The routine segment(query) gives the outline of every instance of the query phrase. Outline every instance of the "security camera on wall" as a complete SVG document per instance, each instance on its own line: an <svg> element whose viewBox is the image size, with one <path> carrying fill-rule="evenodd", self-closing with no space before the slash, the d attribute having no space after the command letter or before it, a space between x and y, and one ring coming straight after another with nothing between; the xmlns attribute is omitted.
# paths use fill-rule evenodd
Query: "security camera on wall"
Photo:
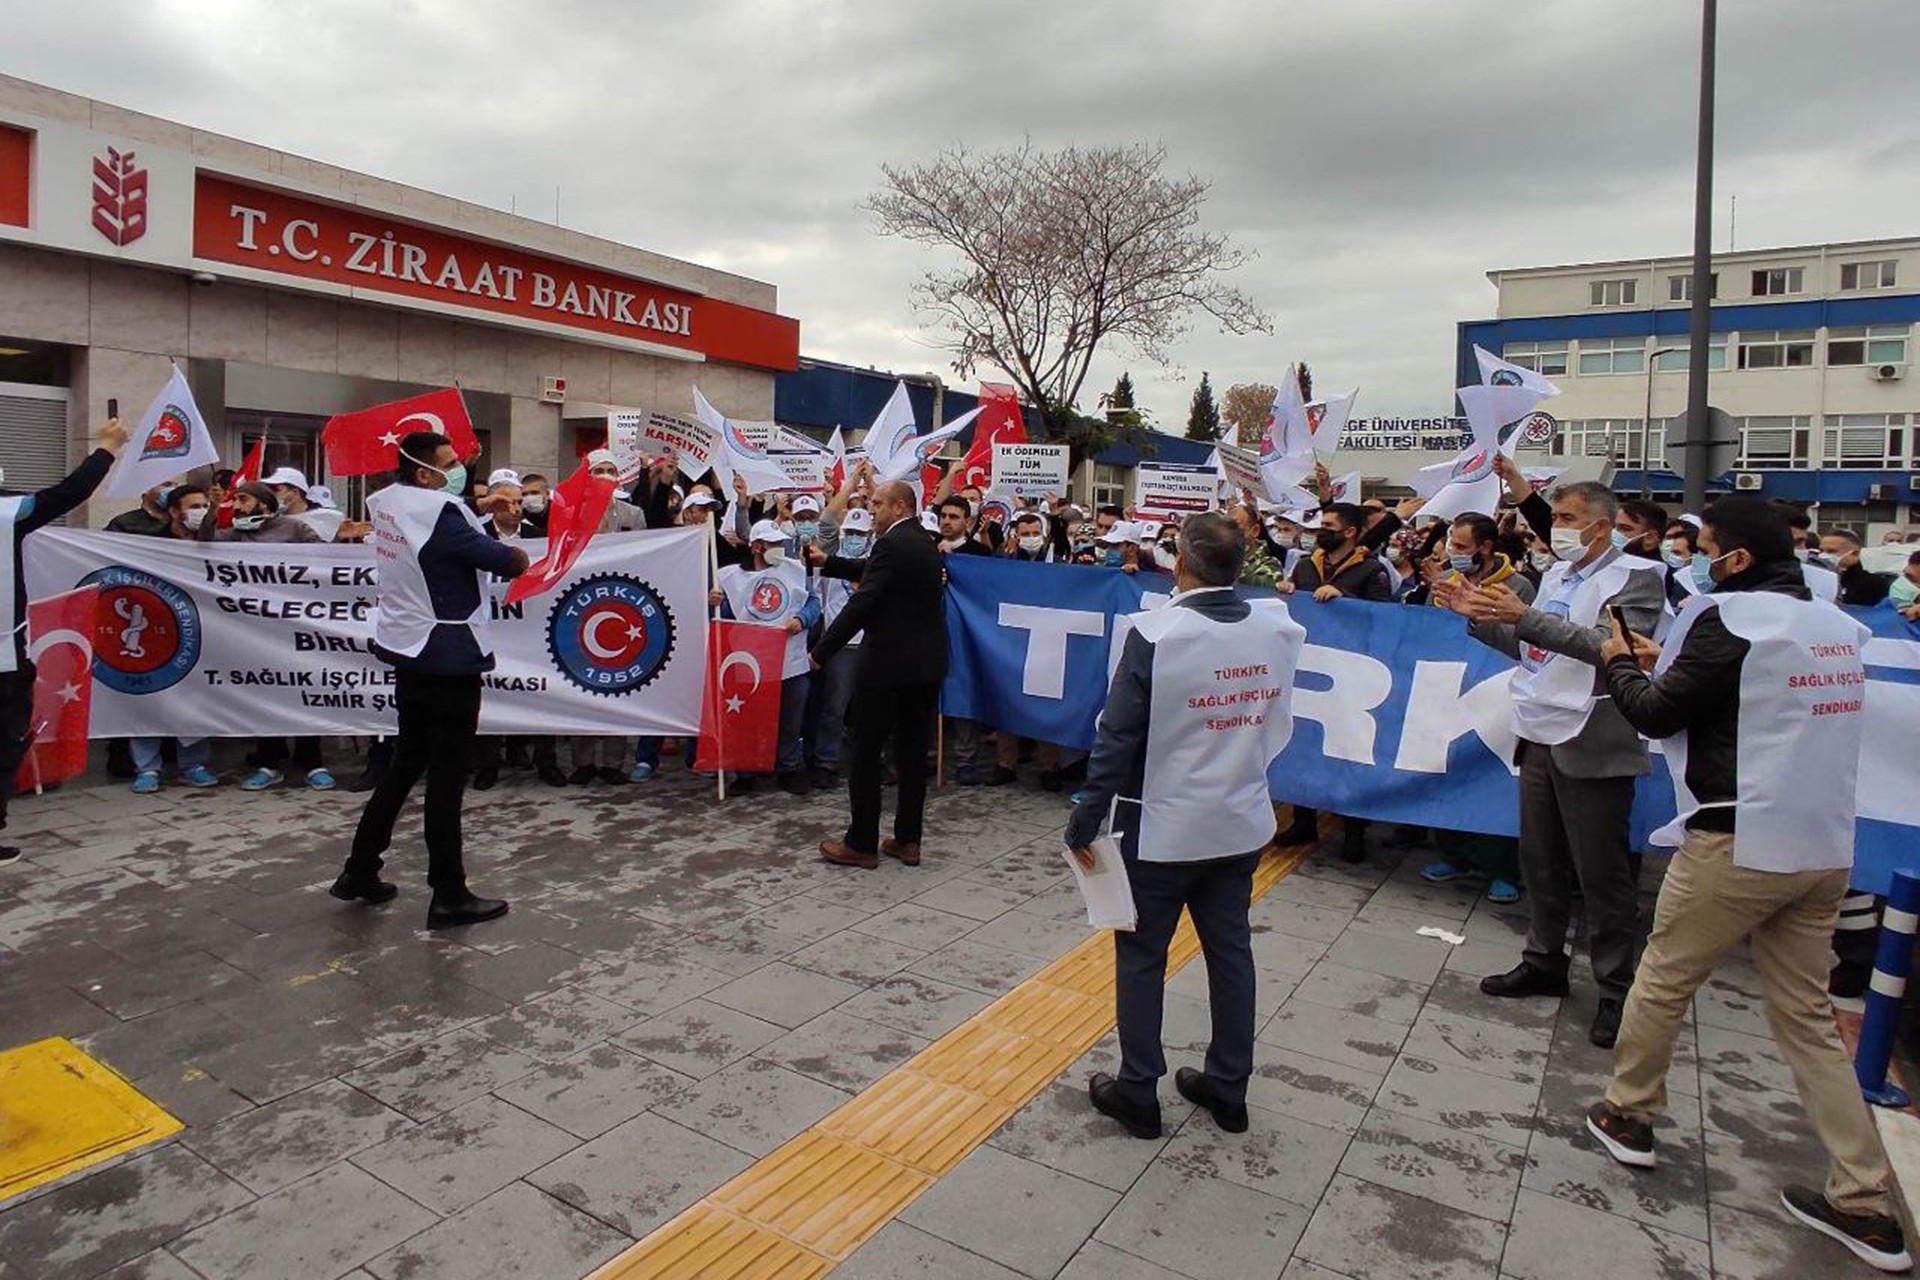
<svg viewBox="0 0 1920 1280"><path fill-rule="evenodd" d="M192 285L203 288L211 288L219 282L219 277L213 273L204 271L198 271L190 274L187 278Z"/></svg>

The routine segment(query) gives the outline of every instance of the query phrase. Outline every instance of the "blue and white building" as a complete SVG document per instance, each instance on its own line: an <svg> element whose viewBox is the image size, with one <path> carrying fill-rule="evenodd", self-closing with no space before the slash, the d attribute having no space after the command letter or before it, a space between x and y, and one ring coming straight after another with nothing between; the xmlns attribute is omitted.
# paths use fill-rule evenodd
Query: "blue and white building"
<svg viewBox="0 0 1920 1280"><path fill-rule="evenodd" d="M1920 319L1920 239L1862 241L1715 254L1709 377L1709 402L1735 419L1742 441L1735 467L1709 487L1819 504L1820 523L1852 526L1875 540L1884 529L1920 525L1920 448L1920 374L1914 370L1914 323ZM1472 348L1476 344L1551 376L1563 393L1545 405L1560 422L1549 452L1612 461L1615 487L1678 502L1682 482L1668 467L1668 427L1684 409L1687 391L1691 259L1679 257L1495 270L1487 274L1498 293L1494 318L1459 322L1456 375L1462 384L1478 378Z"/></svg>

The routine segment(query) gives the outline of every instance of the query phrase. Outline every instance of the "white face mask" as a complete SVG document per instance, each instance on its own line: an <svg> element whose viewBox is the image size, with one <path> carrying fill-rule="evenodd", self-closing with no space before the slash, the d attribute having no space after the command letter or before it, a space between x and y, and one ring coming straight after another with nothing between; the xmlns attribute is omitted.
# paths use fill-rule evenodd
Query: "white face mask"
<svg viewBox="0 0 1920 1280"><path fill-rule="evenodd" d="M1813 554L1812 549L1805 547L1797 547L1794 551L1795 557L1803 563L1809 562Z"/></svg>
<svg viewBox="0 0 1920 1280"><path fill-rule="evenodd" d="M545 494L533 493L524 495L522 499L522 505L523 511L533 514L539 514L545 511L548 502Z"/></svg>
<svg viewBox="0 0 1920 1280"><path fill-rule="evenodd" d="M246 531L252 531L261 528L268 518L264 513L244 516L236 515L232 521L232 527L237 530Z"/></svg>
<svg viewBox="0 0 1920 1280"><path fill-rule="evenodd" d="M1588 545L1582 538L1582 531L1574 528L1556 527L1551 530L1550 542L1553 554L1560 560L1570 562L1579 560L1587 553Z"/></svg>
<svg viewBox="0 0 1920 1280"><path fill-rule="evenodd" d="M187 509L183 514L182 521L185 527L190 530L197 530L202 526L210 508L202 507Z"/></svg>
<svg viewBox="0 0 1920 1280"><path fill-rule="evenodd" d="M771 566L783 563L786 556L785 547L778 545L769 545L764 548L762 555L766 563Z"/></svg>
<svg viewBox="0 0 1920 1280"><path fill-rule="evenodd" d="M1029 554L1036 554L1042 551L1046 544L1046 538L1042 535L1024 535L1019 538L1019 546L1021 550Z"/></svg>
<svg viewBox="0 0 1920 1280"><path fill-rule="evenodd" d="M1554 563L1555 558L1552 552L1536 550L1529 553L1529 562L1537 571L1543 571Z"/></svg>

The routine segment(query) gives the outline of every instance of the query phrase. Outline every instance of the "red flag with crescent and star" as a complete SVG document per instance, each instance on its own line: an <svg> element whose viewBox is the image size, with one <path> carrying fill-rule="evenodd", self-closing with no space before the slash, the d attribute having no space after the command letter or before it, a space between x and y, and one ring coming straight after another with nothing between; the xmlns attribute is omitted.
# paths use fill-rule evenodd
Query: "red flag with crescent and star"
<svg viewBox="0 0 1920 1280"><path fill-rule="evenodd" d="M549 493L546 552L511 584L503 602L510 605L553 588L564 580L597 531L612 499L616 481L608 478L591 476L584 463Z"/></svg>
<svg viewBox="0 0 1920 1280"><path fill-rule="evenodd" d="M99 587L93 586L30 602L28 609L28 657L36 666L31 723L31 747L17 774L17 790L28 790L79 775L86 770L92 677L92 640Z"/></svg>
<svg viewBox="0 0 1920 1280"><path fill-rule="evenodd" d="M398 447L400 440L413 431L433 431L446 437L460 459L468 459L479 453L479 443L459 389L447 388L425 394L331 417L323 429L322 440L330 472L335 475L362 475L394 470L398 465Z"/></svg>
<svg viewBox="0 0 1920 1280"><path fill-rule="evenodd" d="M997 443L1026 443L1028 439L1016 389L1010 385L981 383L979 399L981 413L975 424L973 439L956 481L957 486L970 485L985 490L990 486L992 472L993 446Z"/></svg>
<svg viewBox="0 0 1920 1280"><path fill-rule="evenodd" d="M717 619L712 623L697 761L701 768L758 773L773 772L777 758L782 678L787 639L785 627Z"/></svg>

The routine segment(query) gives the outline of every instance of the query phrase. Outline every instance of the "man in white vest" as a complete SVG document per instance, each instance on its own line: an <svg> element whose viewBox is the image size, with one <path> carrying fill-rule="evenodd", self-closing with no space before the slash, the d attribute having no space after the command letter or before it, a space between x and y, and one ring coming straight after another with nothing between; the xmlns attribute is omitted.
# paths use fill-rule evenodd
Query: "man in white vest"
<svg viewBox="0 0 1920 1280"><path fill-rule="evenodd" d="M1080 799L1066 830L1067 843L1082 866L1092 867L1091 843L1109 821L1120 846L1138 913L1136 928L1115 934L1117 1020L1122 1057L1117 1078L1097 1073L1090 1083L1091 1104L1139 1138L1157 1138L1162 1131L1157 1086L1166 1069L1161 1033L1167 951L1183 907L1191 913L1205 953L1213 1024L1203 1072L1184 1067L1175 1075L1178 1091L1231 1133L1249 1125L1245 1099L1255 1036L1255 974L1248 917L1255 867L1277 831L1266 771L1291 737L1293 680L1306 633L1279 600L1247 600L1234 587L1248 551L1244 535L1230 519L1210 512L1189 518L1181 529L1175 571L1176 593L1167 605L1128 618L1131 628L1112 681Z"/></svg>
<svg viewBox="0 0 1920 1280"><path fill-rule="evenodd" d="M1624 554L1613 538L1619 501L1605 486L1592 482L1563 485L1543 500L1510 458L1500 455L1497 464L1522 515L1555 556L1530 605L1504 584L1490 587L1445 580L1435 584L1434 599L1471 619L1470 635L1520 661L1510 686L1520 779L1520 859L1531 923L1521 960L1510 972L1484 978L1480 990L1491 997L1566 996L1569 992L1567 937L1576 889L1582 894L1598 1003L1588 1038L1597 1046L1612 1048L1634 969L1638 930L1637 887L1628 845L1636 776L1650 772L1645 745L1610 702L1598 669L1611 607L1621 608L1632 631L1653 635L1665 605L1664 578L1660 564Z"/></svg>
<svg viewBox="0 0 1920 1280"><path fill-rule="evenodd" d="M395 668L394 695L399 723L390 766L368 797L344 869L329 892L336 898L377 903L393 899L398 889L378 877L397 819L416 783L426 775L425 830L431 898L427 920L429 930L474 923L504 915L509 904L476 896L466 885L460 810L477 731L484 673L494 668L487 583L490 578L514 579L530 567L525 550L489 537L466 503L467 472L444 437L432 432L413 432L400 440L396 482L367 498L376 563L375 655Z"/></svg>
<svg viewBox="0 0 1920 1280"><path fill-rule="evenodd" d="M1781 1199L1795 1219L1835 1239L1877 1269L1904 1272L1911 1264L1891 1198L1892 1172L1835 1023L1827 991L1828 950L1852 861L1868 628L1811 594L1782 515L1761 499L1735 496L1706 510L1699 545L1709 559L1713 590L1690 599L1662 649L1615 633L1604 648L1608 686L1621 712L1638 731L1663 741L1680 815L1654 841L1679 845L1659 894L1654 927L1625 1011L1607 1096L1588 1112L1588 1129L1619 1162L1644 1169L1655 1166L1652 1122L1667 1110L1666 1079L1677 1034L1696 993L1722 959L1750 938L1771 1026L1810 1119L1832 1159L1824 1190L1788 1186ZM1809 785L1806 760L1820 761L1821 777Z"/></svg>

